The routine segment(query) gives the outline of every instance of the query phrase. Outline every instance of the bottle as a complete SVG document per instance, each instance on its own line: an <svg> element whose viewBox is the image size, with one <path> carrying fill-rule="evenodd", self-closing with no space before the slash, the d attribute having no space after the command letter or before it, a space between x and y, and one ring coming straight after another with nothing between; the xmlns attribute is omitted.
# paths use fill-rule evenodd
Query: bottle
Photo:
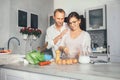
<svg viewBox="0 0 120 80"><path fill-rule="evenodd" d="M61 54L60 50L56 50L55 52L56 54L55 62L56 60L56 62L60 60L60 52Z"/></svg>

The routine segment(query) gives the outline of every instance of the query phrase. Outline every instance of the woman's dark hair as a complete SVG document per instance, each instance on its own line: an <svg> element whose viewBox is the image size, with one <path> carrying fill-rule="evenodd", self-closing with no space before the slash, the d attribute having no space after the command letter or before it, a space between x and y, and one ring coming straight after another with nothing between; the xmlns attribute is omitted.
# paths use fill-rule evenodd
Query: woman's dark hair
<svg viewBox="0 0 120 80"><path fill-rule="evenodd" d="M69 23L70 18L74 17L78 19L79 21L80 17L79 14L76 12L72 12L68 15L67 20L68 25Z"/></svg>
<svg viewBox="0 0 120 80"><path fill-rule="evenodd" d="M80 18L81 20L80 29L81 27L81 29L86 31L86 26L85 17L84 19L83 15L80 15L76 12L72 12L68 15L67 20L68 26L69 24L69 20L73 17L74 17L79 20Z"/></svg>

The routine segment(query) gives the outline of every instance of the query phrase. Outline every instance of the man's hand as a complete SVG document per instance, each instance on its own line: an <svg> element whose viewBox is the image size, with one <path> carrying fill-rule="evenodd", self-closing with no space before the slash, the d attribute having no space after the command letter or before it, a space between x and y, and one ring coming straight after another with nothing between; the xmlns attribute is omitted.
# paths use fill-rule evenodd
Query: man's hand
<svg viewBox="0 0 120 80"><path fill-rule="evenodd" d="M59 38L61 38L65 35L68 30L69 29L65 29L64 32L63 30L59 36Z"/></svg>
<svg viewBox="0 0 120 80"><path fill-rule="evenodd" d="M65 29L65 30L61 32L61 34L54 38L56 39L52 40L54 41L54 45L55 44L65 35L68 30L69 29Z"/></svg>

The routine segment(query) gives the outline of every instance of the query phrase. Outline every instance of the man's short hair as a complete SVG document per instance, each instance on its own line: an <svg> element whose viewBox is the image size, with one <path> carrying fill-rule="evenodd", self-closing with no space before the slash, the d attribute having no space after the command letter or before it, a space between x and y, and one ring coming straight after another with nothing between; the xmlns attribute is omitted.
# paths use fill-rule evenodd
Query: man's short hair
<svg viewBox="0 0 120 80"><path fill-rule="evenodd" d="M54 17L57 11L58 12L62 13L62 11L65 15L65 11L63 9L59 8L55 10L54 13Z"/></svg>

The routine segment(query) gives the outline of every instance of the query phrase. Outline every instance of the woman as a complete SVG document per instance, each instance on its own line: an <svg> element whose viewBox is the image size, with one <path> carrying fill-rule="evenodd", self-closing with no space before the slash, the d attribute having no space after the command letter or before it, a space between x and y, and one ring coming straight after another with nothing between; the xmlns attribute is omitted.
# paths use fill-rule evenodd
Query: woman
<svg viewBox="0 0 120 80"><path fill-rule="evenodd" d="M91 50L91 45L90 47L91 43L91 39L89 34L87 33L89 32L84 31L80 28L81 20L79 14L76 12L71 12L68 16L67 20L68 26L69 24L70 29L66 34L63 39L60 47L59 48L62 52L63 50L63 54L64 52L66 56L72 58L78 58L80 54L81 55L86 55L81 53L82 51L86 52L84 51L90 52Z"/></svg>

